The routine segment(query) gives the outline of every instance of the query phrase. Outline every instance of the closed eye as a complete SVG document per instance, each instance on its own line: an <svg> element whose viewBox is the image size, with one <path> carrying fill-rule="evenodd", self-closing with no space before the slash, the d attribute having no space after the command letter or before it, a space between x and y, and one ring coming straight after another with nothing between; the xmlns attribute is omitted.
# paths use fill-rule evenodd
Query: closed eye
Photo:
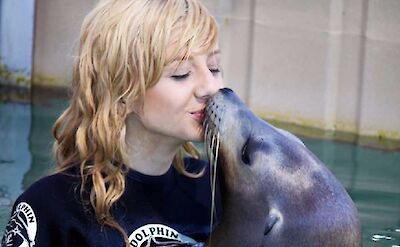
<svg viewBox="0 0 400 247"><path fill-rule="evenodd" d="M216 68L218 69L209 69L212 74L216 74L220 72L220 69Z"/></svg>
<svg viewBox="0 0 400 247"><path fill-rule="evenodd" d="M190 73L189 71L188 73L176 75L172 75L171 78L177 81L183 80L189 77Z"/></svg>

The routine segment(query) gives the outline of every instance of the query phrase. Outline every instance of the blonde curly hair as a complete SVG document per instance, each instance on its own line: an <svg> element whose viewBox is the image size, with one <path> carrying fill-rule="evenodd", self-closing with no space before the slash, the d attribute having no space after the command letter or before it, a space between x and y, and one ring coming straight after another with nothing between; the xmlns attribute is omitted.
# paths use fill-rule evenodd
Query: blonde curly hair
<svg viewBox="0 0 400 247"><path fill-rule="evenodd" d="M85 18L81 30L79 52L74 64L70 105L57 120L53 128L53 134L55 138L54 155L60 172L79 165L81 180L81 198L86 205L91 205L99 223L109 226L119 231L124 237L126 246L129 246L127 234L113 217L110 210L113 204L118 201L124 192L126 168L123 163L127 148L125 140L126 131L125 120L128 112L123 101L141 102L147 89L157 83L165 66L178 59L182 61L189 57L193 48L206 51L215 47L217 40L217 26L214 19L200 2L195 0L102 0ZM191 142L186 142L174 157L174 164L178 171L190 177L197 176L184 170L183 157L184 153L199 158L199 153ZM182 28L173 53L167 56L166 49L171 39L171 34L177 27Z"/></svg>

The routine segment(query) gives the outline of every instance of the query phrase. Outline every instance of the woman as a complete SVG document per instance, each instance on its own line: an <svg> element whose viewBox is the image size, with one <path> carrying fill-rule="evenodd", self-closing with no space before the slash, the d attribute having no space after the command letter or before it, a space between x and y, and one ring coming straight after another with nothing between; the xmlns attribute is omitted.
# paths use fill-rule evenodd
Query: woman
<svg viewBox="0 0 400 247"><path fill-rule="evenodd" d="M79 54L75 62L70 105L54 124L53 133L56 139L54 149L59 172L35 183L16 200L13 213L2 241L2 246L56 246L199 246L210 234L211 193L206 162L199 160L199 153L189 141L201 141L203 137L203 112L207 99L224 85L220 74L216 24L214 19L197 0L102 0L85 18L81 33ZM217 199L217 221L220 216L220 205ZM183 159L185 153L191 156Z"/></svg>

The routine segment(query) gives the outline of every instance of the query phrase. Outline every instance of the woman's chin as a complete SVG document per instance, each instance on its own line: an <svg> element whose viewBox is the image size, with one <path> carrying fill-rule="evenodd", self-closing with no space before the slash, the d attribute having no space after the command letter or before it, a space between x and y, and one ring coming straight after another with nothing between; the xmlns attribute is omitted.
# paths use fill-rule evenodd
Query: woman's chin
<svg viewBox="0 0 400 247"><path fill-rule="evenodd" d="M191 136L190 140L188 141L199 142L203 142L204 140L204 131L202 127L197 129L196 129Z"/></svg>

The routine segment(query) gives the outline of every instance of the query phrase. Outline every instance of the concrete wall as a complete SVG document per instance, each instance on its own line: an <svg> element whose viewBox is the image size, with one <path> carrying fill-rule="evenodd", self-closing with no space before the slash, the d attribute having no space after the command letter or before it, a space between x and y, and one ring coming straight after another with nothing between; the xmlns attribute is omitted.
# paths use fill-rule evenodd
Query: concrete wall
<svg viewBox="0 0 400 247"><path fill-rule="evenodd" d="M217 16L222 33L221 44L224 55L225 78L229 85L238 91L241 95L254 110L264 117L314 127L362 134L400 139L400 1L394 0L252 0L231 0L219 1L205 0L206 5Z"/></svg>
<svg viewBox="0 0 400 247"><path fill-rule="evenodd" d="M7 69L11 73L20 74L20 76L25 76L29 77L31 73L32 61L34 17L35 4L35 0L0 0L0 56L1 62L5 67L2 66L0 71L3 76L3 69ZM16 76L12 76L6 79L15 79ZM0 81L4 83L4 79Z"/></svg>
<svg viewBox="0 0 400 247"><path fill-rule="evenodd" d="M36 12L35 41L34 66L34 85L40 85L63 86L67 85L71 77L73 59L79 44L79 34L81 25L84 17L87 13L97 2L97 0L67 0L42 0L37 1Z"/></svg>
<svg viewBox="0 0 400 247"><path fill-rule="evenodd" d="M387 137L400 140L400 1L395 0L217 0L202 0L219 21L221 34L220 43L223 53L223 63L224 75L228 85L237 91L256 112L268 119L297 123L301 125L373 136ZM34 62L35 84L64 85L70 78L72 61L81 22L83 17L96 1L92 0L83 1L41 0L37 4L35 49Z"/></svg>

